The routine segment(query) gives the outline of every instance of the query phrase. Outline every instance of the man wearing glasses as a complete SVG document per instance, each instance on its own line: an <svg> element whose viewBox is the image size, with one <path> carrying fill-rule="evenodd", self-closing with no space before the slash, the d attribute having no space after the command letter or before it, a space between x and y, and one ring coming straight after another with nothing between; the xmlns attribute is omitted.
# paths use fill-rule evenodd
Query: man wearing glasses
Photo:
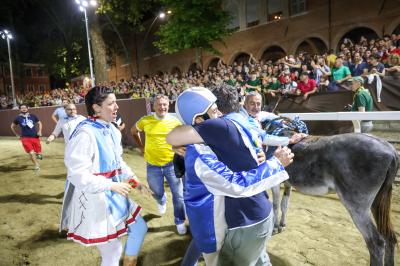
<svg viewBox="0 0 400 266"><path fill-rule="evenodd" d="M55 140L55 138L59 136L61 132L63 133L65 144L67 144L69 139L69 136L80 122L86 119L84 116L80 115L77 114L77 110L75 104L71 103L70 103L65 106L65 108L66 116L60 117L57 123L55 128L46 141L46 144L50 144L51 142Z"/></svg>
<svg viewBox="0 0 400 266"><path fill-rule="evenodd" d="M155 113L142 117L131 129L131 133L138 147L142 152L147 163L147 179L149 186L153 193L153 196L157 202L159 215L163 215L166 211L166 197L164 187L164 176L170 187L172 195L174 214L174 221L176 225L178 234L182 235L186 234L184 202L183 201L183 187L182 180L176 177L174 170L173 161L174 153L171 145L167 143L166 136L177 126L181 124L178 118L168 113L169 107L169 100L167 96L163 95L156 95L153 106ZM139 132L144 132L145 136L145 143L142 142Z"/></svg>

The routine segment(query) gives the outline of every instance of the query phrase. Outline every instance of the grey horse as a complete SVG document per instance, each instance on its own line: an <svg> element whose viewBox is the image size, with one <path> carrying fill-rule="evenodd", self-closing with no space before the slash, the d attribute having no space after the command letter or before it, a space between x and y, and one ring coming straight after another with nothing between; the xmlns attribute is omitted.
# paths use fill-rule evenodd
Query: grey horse
<svg viewBox="0 0 400 266"><path fill-rule="evenodd" d="M323 195L336 192L366 242L370 255L370 265L389 266L394 265L395 248L397 241L390 217L392 187L399 165L399 157L394 147L386 141L370 135L353 133L324 137L314 137L310 136L290 148L295 155L294 162L286 168L290 177L285 186L284 194L281 205L282 215L280 222L276 219L276 226L280 232L286 224L286 216L291 188L292 186L302 193L312 195ZM274 214L278 215L279 197L279 186L273 189ZM371 213L376 223L372 220Z"/></svg>

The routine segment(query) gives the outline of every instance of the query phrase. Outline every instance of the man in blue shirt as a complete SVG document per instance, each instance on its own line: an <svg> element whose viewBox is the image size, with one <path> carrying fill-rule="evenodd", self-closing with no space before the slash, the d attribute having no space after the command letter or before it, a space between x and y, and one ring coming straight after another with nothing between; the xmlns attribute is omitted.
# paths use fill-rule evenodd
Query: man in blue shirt
<svg viewBox="0 0 400 266"><path fill-rule="evenodd" d="M241 120L238 114L240 107L237 91L228 85L223 84L213 90L213 92L217 98L216 104L221 112L225 115L221 118L207 120L200 124L190 127L186 127L176 128L171 134L175 131L177 134L173 138L169 135L168 140L169 143L176 146L194 143L204 143L209 146L216 155L218 159L234 172L247 171L258 167L256 145L257 139L252 138L244 125L246 119ZM270 265L269 259L266 250L266 240L271 236L273 227L273 213L271 212L272 206L265 191L250 197L240 198L225 197L225 217L228 229L219 257L219 264L224 265Z"/></svg>
<svg viewBox="0 0 400 266"><path fill-rule="evenodd" d="M34 170L39 170L40 167L37 159L42 159L40 139L39 138L42 134L42 125L38 118L35 115L28 113L28 106L22 103L19 108L20 108L20 113L13 121L11 125L11 129L14 134L20 139L24 149L30 156L31 161L34 163ZM21 126L20 127L21 132L19 135L16 130L17 125Z"/></svg>
<svg viewBox="0 0 400 266"><path fill-rule="evenodd" d="M356 52L354 55L354 61L350 66L351 75L354 76L360 76L368 72L368 67L369 69L368 63L364 61L359 52Z"/></svg>
<svg viewBox="0 0 400 266"><path fill-rule="evenodd" d="M67 99L63 99L62 102L62 106L57 108L56 108L51 117L54 122L57 123L60 118L68 116L67 115L65 111L66 106L69 104L69 100Z"/></svg>

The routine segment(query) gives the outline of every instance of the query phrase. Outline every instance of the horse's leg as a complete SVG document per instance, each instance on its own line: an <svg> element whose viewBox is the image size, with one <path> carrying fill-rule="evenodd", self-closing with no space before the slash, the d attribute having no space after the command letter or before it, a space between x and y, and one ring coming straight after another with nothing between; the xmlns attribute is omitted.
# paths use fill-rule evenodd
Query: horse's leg
<svg viewBox="0 0 400 266"><path fill-rule="evenodd" d="M271 188L273 201L273 205L274 221L274 225L273 234L275 234L279 232L279 213L280 195L280 185L278 185Z"/></svg>
<svg viewBox="0 0 400 266"><path fill-rule="evenodd" d="M292 187L289 183L285 182L284 185L284 192L283 197L281 203L281 218L279 228L279 232L283 231L285 229L286 225L286 217L288 209L290 195L291 193Z"/></svg>
<svg viewBox="0 0 400 266"><path fill-rule="evenodd" d="M344 195L337 190L338 194L347 210L348 210L354 223L358 229L361 233L365 241L370 254L370 266L383 266L384 262L385 240L378 231L374 223L370 214L370 208L373 203L369 204L369 202L359 202L351 200L351 195Z"/></svg>

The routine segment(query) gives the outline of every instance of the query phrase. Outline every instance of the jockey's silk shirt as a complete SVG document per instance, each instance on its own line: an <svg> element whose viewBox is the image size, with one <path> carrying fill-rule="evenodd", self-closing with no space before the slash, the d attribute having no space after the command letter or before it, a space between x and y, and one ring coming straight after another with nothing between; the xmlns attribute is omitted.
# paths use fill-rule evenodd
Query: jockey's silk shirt
<svg viewBox="0 0 400 266"><path fill-rule="evenodd" d="M170 114L168 114L162 119L159 118L154 114L142 117L136 124L137 130L145 133L145 146L144 157L148 163L152 165L159 166L165 165L173 160L174 153L172 150L172 146L166 142L166 137L176 126L181 125L180 121L174 116Z"/></svg>
<svg viewBox="0 0 400 266"><path fill-rule="evenodd" d="M247 171L258 167L257 159L252 156L245 144L242 136L238 129L233 122L224 117L221 118L207 120L200 124L193 127L217 156L225 164L234 172ZM228 227L230 229L252 225L264 220L269 216L272 206L268 199L267 193L265 191L250 197L239 198L225 197L225 216Z"/></svg>

